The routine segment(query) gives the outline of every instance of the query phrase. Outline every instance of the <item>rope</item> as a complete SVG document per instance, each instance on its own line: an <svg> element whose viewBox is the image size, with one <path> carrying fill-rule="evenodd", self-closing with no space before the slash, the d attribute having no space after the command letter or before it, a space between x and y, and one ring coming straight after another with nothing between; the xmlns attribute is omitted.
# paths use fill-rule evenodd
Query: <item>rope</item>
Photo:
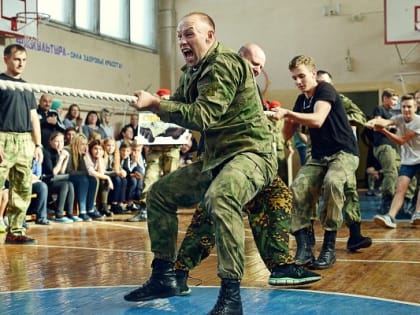
<svg viewBox="0 0 420 315"><path fill-rule="evenodd" d="M137 101L137 97L128 95L108 93L97 91L78 89L68 88L53 86L36 84L17 82L12 81L8 80L0 80L0 90L8 90L6 89L14 90L19 90L24 91L24 90L35 93L43 93L55 95L84 98L102 100L108 101L129 103Z"/></svg>

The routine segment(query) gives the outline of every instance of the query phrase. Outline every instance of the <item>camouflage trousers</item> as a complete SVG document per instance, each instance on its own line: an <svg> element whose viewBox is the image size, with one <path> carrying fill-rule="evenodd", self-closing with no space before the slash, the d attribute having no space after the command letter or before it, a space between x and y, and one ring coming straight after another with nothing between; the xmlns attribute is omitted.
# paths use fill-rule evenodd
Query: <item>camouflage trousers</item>
<svg viewBox="0 0 420 315"><path fill-rule="evenodd" d="M175 262L177 254L177 238L178 230L177 207L190 207L201 202L205 212L209 214L214 224L214 234L218 257L218 277L225 279L242 279L244 266L244 245L245 237L242 210L245 204L251 200L265 187L271 182L275 175L277 165L274 155L261 156L253 153L240 153L216 170L202 171L204 161L199 161L177 170L161 178L155 182L148 193L146 203L148 211L148 227L151 244L151 249L156 258Z"/></svg>
<svg viewBox="0 0 420 315"><path fill-rule="evenodd" d="M385 144L375 147L373 151L375 157L379 162L382 168L383 175L382 186L382 192L383 196L389 196L393 197L395 193L397 179L398 177L398 170L400 166L400 158L397 150L390 145Z"/></svg>
<svg viewBox="0 0 420 315"><path fill-rule="evenodd" d="M336 231L341 227L343 220L342 211L345 199L345 186L349 178L354 175L358 166L359 158L356 156L340 150L338 153L324 158L322 160L310 159L305 165L301 167L291 187L293 195L293 205L291 225L291 231L295 232L303 228L307 228L311 226L311 221L322 191L323 197L323 202L320 208L319 215L322 226L326 230Z"/></svg>
<svg viewBox="0 0 420 315"><path fill-rule="evenodd" d="M276 266L294 263L294 259L289 253L289 236L291 215L292 199L292 195L289 189L278 175L269 186L268 186L244 207L244 211L248 214L249 224L251 228L257 248L268 270L272 270ZM183 270L191 270L200 264L202 260L209 256L215 244L215 238L214 225L211 218L204 209L203 205L201 202L193 214L192 220L187 230L186 234L179 250L177 259L175 263L175 268Z"/></svg>
<svg viewBox="0 0 420 315"><path fill-rule="evenodd" d="M164 146L151 146L151 150L148 154L146 158L147 165L145 173L144 182L144 188L142 192L141 201L145 202L147 194L150 188L160 177L172 172L178 168L180 156L180 152L178 147L168 146L165 150Z"/></svg>
<svg viewBox="0 0 420 315"><path fill-rule="evenodd" d="M357 183L356 174L354 173L349 175L345 184L344 189L345 200L344 205L344 220L347 226L349 226L354 223L361 223L361 213L359 199L359 195L357 189Z"/></svg>
<svg viewBox="0 0 420 315"><path fill-rule="evenodd" d="M398 171L400 167L401 163L399 154L396 149L389 145L385 144L374 148L374 156L379 162L382 168L383 178L381 187L383 196L388 196L392 198L395 194L396 186L398 175ZM414 197L417 185L417 180L413 178L405 195L406 198L411 199Z"/></svg>
<svg viewBox="0 0 420 315"><path fill-rule="evenodd" d="M34 145L30 133L22 133L0 132L0 147L3 148L4 159L0 166L0 187L3 187L6 179L9 178L9 198L7 214L9 221L9 232L15 235L25 235L25 228L22 226L26 216L26 212L30 204L32 191L32 160L34 156Z"/></svg>

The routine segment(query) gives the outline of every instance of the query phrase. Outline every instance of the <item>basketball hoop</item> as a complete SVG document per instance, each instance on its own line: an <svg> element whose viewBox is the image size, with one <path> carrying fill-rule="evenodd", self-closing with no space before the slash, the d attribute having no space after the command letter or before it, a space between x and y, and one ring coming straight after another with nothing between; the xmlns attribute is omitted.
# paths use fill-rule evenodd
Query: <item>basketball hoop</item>
<svg viewBox="0 0 420 315"><path fill-rule="evenodd" d="M19 31L31 24L35 22L38 24L47 24L51 18L50 14L40 12L32 11L28 11L24 12L20 12L16 13L16 16L11 18L11 30L14 31Z"/></svg>

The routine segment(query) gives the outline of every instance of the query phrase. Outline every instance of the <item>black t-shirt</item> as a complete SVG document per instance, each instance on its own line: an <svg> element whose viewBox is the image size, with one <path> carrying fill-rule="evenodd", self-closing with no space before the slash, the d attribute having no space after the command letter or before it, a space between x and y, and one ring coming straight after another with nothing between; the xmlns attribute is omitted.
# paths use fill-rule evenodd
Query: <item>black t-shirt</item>
<svg viewBox="0 0 420 315"><path fill-rule="evenodd" d="M32 130L31 116L30 111L37 108L37 105L35 97L33 93L26 90L22 91L18 89L14 90L10 89L0 90L0 131L7 132L31 132ZM3 73L0 76L0 80L8 80L18 82L25 82L24 80L12 78Z"/></svg>
<svg viewBox="0 0 420 315"><path fill-rule="evenodd" d="M309 128L312 148L310 153L314 159L320 159L327 156L330 156L340 151L344 151L358 156L359 154L357 143L338 93L331 84L324 82L320 82L317 86L313 96L308 99L302 93L297 99L293 111L304 113L313 113L315 103L319 100L326 101L331 104L331 109L321 128Z"/></svg>

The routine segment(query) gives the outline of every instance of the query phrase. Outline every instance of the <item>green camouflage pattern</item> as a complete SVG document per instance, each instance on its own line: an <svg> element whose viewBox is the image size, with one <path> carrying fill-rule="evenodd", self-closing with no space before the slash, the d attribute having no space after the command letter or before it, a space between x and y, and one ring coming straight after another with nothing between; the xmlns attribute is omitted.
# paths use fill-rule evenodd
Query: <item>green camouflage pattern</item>
<svg viewBox="0 0 420 315"><path fill-rule="evenodd" d="M318 201L322 192L323 202L319 208L319 218L324 230L336 231L341 227L343 220L342 211L344 204L345 196L344 194L346 183L355 173L358 166L359 158L352 154L347 153L343 151L339 152L321 160L310 159L305 165L301 167L291 187L293 195L293 202L291 226L291 231L295 232L301 229L310 227Z"/></svg>
<svg viewBox="0 0 420 315"><path fill-rule="evenodd" d="M270 183L276 172L276 165L274 157L267 158L253 153L241 153L223 166L220 170L202 171L203 164L201 160L179 169L159 179L150 189L146 202L148 213L148 224L151 243L151 249L156 258L175 262L177 255L177 237L178 233L177 218L177 207L189 207L201 202L203 207L214 223L214 233L218 259L218 277L229 279L241 279L243 275L244 263L244 225L242 215L243 206L251 200Z"/></svg>
<svg viewBox="0 0 420 315"><path fill-rule="evenodd" d="M178 146L166 145L155 145L150 147L150 152L146 155L146 161L147 165L144 180L144 187L140 201L145 202L146 200L147 193L152 185L161 177L175 170L179 167L180 149Z"/></svg>
<svg viewBox="0 0 420 315"><path fill-rule="evenodd" d="M400 158L399 154L396 149L391 146L387 144L383 144L373 148L374 157L378 160L382 168L383 176L381 187L383 196L388 196L393 197L395 193L397 179L398 177L398 170L400 166Z"/></svg>
<svg viewBox="0 0 420 315"><path fill-rule="evenodd" d="M263 111L263 107L258 92L256 83L248 61L243 58L233 51L224 47L219 43L215 43L204 59L197 67L183 68L183 74L180 79L180 84L169 101L161 100L160 104L159 115L162 121L171 122L188 129L201 132L201 136L204 137L203 170L208 170L214 168L242 152L253 152L259 154L272 154L274 140L269 125L269 121Z"/></svg>
<svg viewBox="0 0 420 315"><path fill-rule="evenodd" d="M357 125L363 127L365 127L364 126L366 122L366 117L363 111L350 99L344 95L343 94L339 94L341 101L343 105L349 121L351 125Z"/></svg>
<svg viewBox="0 0 420 315"><path fill-rule="evenodd" d="M25 229L22 225L25 220L27 210L31 201L32 189L32 163L35 148L30 133L26 133L0 132L0 147L2 147L4 152L4 159L0 166L0 187L3 187L6 179L9 178L9 199L7 212L9 223L8 231L12 234L17 235L25 235Z"/></svg>
<svg viewBox="0 0 420 315"><path fill-rule="evenodd" d="M250 227L252 231L257 248L268 270L272 270L276 266L294 263L294 259L289 253L289 237L292 203L292 193L278 175L270 185L262 191L244 207L244 211L247 213ZM176 269L191 270L200 264L202 260L209 256L215 245L215 240L214 223L209 215L205 211L202 203L200 203L194 212L191 223L188 228L186 234L179 250L175 266Z"/></svg>

